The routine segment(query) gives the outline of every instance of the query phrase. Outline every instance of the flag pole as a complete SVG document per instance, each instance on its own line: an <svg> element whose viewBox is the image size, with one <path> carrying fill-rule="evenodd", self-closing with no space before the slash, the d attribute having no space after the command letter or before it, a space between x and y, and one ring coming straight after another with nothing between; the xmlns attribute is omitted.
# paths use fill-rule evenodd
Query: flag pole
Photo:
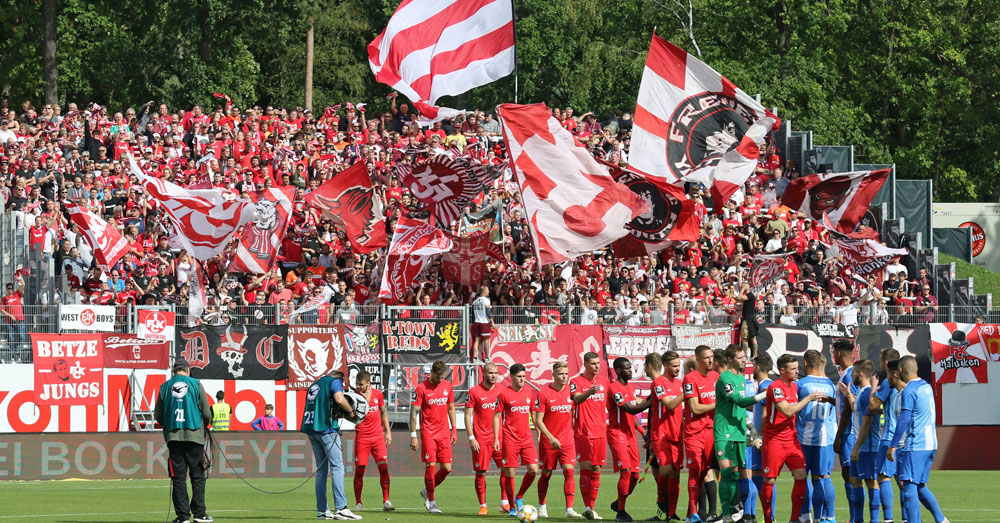
<svg viewBox="0 0 1000 523"><path fill-rule="evenodd" d="M518 44L517 46L516 27L516 15L515 0L511 0L512 18L512 29L514 37L514 52L513 50L514 58L514 103L518 104L518 77L517 54Z"/></svg>

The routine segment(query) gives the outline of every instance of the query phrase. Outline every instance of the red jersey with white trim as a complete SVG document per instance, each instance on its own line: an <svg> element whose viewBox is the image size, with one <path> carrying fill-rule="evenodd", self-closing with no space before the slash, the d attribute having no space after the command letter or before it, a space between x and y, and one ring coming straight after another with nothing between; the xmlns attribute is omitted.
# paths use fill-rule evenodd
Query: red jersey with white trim
<svg viewBox="0 0 1000 523"><path fill-rule="evenodd" d="M697 397L702 405L715 404L715 387L719 376L717 372L711 370L706 376L697 371L686 373L683 382L683 388L685 400ZM693 437L706 430L712 431L714 423L714 409L701 414L694 414L691 409L687 409L687 418L684 428L684 437Z"/></svg>
<svg viewBox="0 0 1000 523"><path fill-rule="evenodd" d="M660 398L665 397L671 399L681 396L683 393L681 380L669 380L662 374L651 383L651 403L649 418L650 441L657 441L664 439L671 441L681 441L684 410L680 404L671 411L660 403Z"/></svg>
<svg viewBox="0 0 1000 523"><path fill-rule="evenodd" d="M495 413L497 409L497 398L502 388L501 386L494 384L490 390L483 389L482 384L478 384L470 389L465 407L473 409L473 433L477 439L484 441L492 441L494 436L493 431L493 425Z"/></svg>
<svg viewBox="0 0 1000 523"><path fill-rule="evenodd" d="M382 392L372 387L368 401L368 409L365 416L356 427L356 439L369 441L372 440L377 441L383 438L383 429L381 421L381 415L382 411L385 407L384 396Z"/></svg>
<svg viewBox="0 0 1000 523"><path fill-rule="evenodd" d="M766 407L769 414L763 433L764 439L769 440L792 441L797 439L795 416L785 416L774 406L782 401L792 404L799 402L797 386L795 383L785 384L781 379L772 381L767 390L766 401Z"/></svg>
<svg viewBox="0 0 1000 523"><path fill-rule="evenodd" d="M550 383L540 389L532 411L543 413L542 418L547 429L557 439L565 441L573 437L573 427L572 423L574 402L573 402L568 384L560 390L556 390Z"/></svg>
<svg viewBox="0 0 1000 523"><path fill-rule="evenodd" d="M500 391L497 400L497 409L502 413L501 428L501 441L519 444L533 444L533 439L529 423L530 412L533 405L531 392L527 386L516 392L507 386Z"/></svg>
<svg viewBox="0 0 1000 523"><path fill-rule="evenodd" d="M593 385L597 385L599 390L577 405L574 419L573 430L575 436L591 438L606 438L607 423L608 423L606 402L610 382L598 373L592 381L581 374L571 379L569 387L571 394L584 393Z"/></svg>
<svg viewBox="0 0 1000 523"><path fill-rule="evenodd" d="M420 407L419 417L421 438L435 439L440 438L450 440L451 428L449 424L448 405L454 402L452 386L450 382L443 380L435 386L428 379L417 385L412 405Z"/></svg>
<svg viewBox="0 0 1000 523"><path fill-rule="evenodd" d="M635 430L635 415L627 412L620 407L635 402L635 398L628 386L622 384L617 380L610 383L607 405L608 413L608 423L607 432L609 437L613 437L633 439L636 437Z"/></svg>

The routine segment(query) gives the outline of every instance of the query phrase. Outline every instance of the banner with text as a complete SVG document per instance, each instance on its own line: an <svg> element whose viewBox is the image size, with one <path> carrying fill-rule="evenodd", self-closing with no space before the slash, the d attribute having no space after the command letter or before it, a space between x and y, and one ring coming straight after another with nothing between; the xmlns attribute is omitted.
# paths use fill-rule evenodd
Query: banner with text
<svg viewBox="0 0 1000 523"><path fill-rule="evenodd" d="M203 326L178 328L175 343L175 355L186 359L190 364L192 378L201 379L283 380L288 378L287 352L288 325L268 326L249 326L243 325Z"/></svg>
<svg viewBox="0 0 1000 523"><path fill-rule="evenodd" d="M354 379L358 372L363 370L370 373L372 386L384 392L388 383L388 377L389 371L383 366L376 323L372 325L359 325L351 326L347 336L347 358L349 381L351 387L355 386Z"/></svg>
<svg viewBox="0 0 1000 523"><path fill-rule="evenodd" d="M116 318L115 307L108 305L71 305L59 304L59 322L60 330L79 330L113 332Z"/></svg>
<svg viewBox="0 0 1000 523"><path fill-rule="evenodd" d="M104 365L101 339L99 334L47 334L31 333L34 362L34 400L37 405L100 405L103 401Z"/></svg>
<svg viewBox="0 0 1000 523"><path fill-rule="evenodd" d="M459 351L460 329L461 321L456 319L438 319L404 319L382 320L381 325L381 342L386 354L419 354L433 359L446 354L460 354L465 351Z"/></svg>
<svg viewBox="0 0 1000 523"><path fill-rule="evenodd" d="M175 333L175 313L172 311L168 311L137 309L137 332L138 337L149 340L168 341L174 339Z"/></svg>
<svg viewBox="0 0 1000 523"><path fill-rule="evenodd" d="M629 383L633 388L633 394L637 396L645 396L649 390L651 381L644 375L644 366L645 356L650 353L662 353L672 349L671 344L671 326L614 326L608 325L603 327L604 343L607 361L607 371L608 379L612 381L616 380L617 376L613 369L614 361L619 357L624 357L630 361L632 372L632 379Z"/></svg>
<svg viewBox="0 0 1000 523"><path fill-rule="evenodd" d="M992 360L984 331L995 331L995 325L985 325L954 323L931 323L929 327L933 355L935 379L937 383L988 383L987 363Z"/></svg>
<svg viewBox="0 0 1000 523"><path fill-rule="evenodd" d="M556 325L551 339L537 339L537 341L511 342L502 343L497 329L490 336L490 360L498 364L500 378L505 385L509 383L509 367L515 363L525 364L527 381L539 388L552 382L552 365L559 360L567 363L571 377L579 374L583 363L583 355L588 352L596 352L604 361L604 334L602 326L566 325Z"/></svg>
<svg viewBox="0 0 1000 523"><path fill-rule="evenodd" d="M109 368L140 369L166 369L170 367L169 357L170 345L169 341L159 341L142 338L134 334L106 333L101 335L104 354L104 367Z"/></svg>
<svg viewBox="0 0 1000 523"><path fill-rule="evenodd" d="M289 325L288 330L288 345L289 349L288 366L288 386L289 390L308 389L313 382L335 370L340 370L347 377L348 371L346 354L348 345L347 337L350 333L348 325Z"/></svg>
<svg viewBox="0 0 1000 523"><path fill-rule="evenodd" d="M672 330L675 349L679 351L693 351L698 345L706 345L710 347L714 350L721 349L725 349L733 340L733 333L731 327L688 325L673 325Z"/></svg>

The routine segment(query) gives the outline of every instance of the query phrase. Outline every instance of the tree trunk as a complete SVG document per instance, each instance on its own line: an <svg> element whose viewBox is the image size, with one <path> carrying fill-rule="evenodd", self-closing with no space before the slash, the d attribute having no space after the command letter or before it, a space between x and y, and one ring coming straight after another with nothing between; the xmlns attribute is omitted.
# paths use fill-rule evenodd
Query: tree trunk
<svg viewBox="0 0 1000 523"><path fill-rule="evenodd" d="M305 80L304 99L304 105L307 110L311 110L313 95L313 73L314 51L314 22L310 19L310 25L307 33L306 48Z"/></svg>
<svg viewBox="0 0 1000 523"><path fill-rule="evenodd" d="M45 82L44 95L45 104L58 104L58 73L56 57L57 27L56 0L43 0L43 15L44 33L43 56L43 73Z"/></svg>

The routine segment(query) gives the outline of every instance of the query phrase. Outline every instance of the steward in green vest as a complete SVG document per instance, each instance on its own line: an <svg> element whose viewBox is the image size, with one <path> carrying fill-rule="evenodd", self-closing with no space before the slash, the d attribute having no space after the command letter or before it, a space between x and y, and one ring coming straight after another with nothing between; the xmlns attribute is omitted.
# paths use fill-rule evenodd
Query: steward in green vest
<svg viewBox="0 0 1000 523"><path fill-rule="evenodd" d="M231 407L229 404L224 402L224 391L218 391L216 395L216 402L211 407L212 416L211 429L214 431L230 431Z"/></svg>
<svg viewBox="0 0 1000 523"><path fill-rule="evenodd" d="M155 409L155 419L162 426L169 453L168 472L171 478L173 489L172 500L178 521L193 520L200 523L214 521L206 512L205 499L205 490L207 466L205 459L205 444L208 424L213 417L205 390L198 380L190 377L190 367L186 360L178 357L173 366L173 377L160 387ZM190 470L192 493L189 501L186 480Z"/></svg>

